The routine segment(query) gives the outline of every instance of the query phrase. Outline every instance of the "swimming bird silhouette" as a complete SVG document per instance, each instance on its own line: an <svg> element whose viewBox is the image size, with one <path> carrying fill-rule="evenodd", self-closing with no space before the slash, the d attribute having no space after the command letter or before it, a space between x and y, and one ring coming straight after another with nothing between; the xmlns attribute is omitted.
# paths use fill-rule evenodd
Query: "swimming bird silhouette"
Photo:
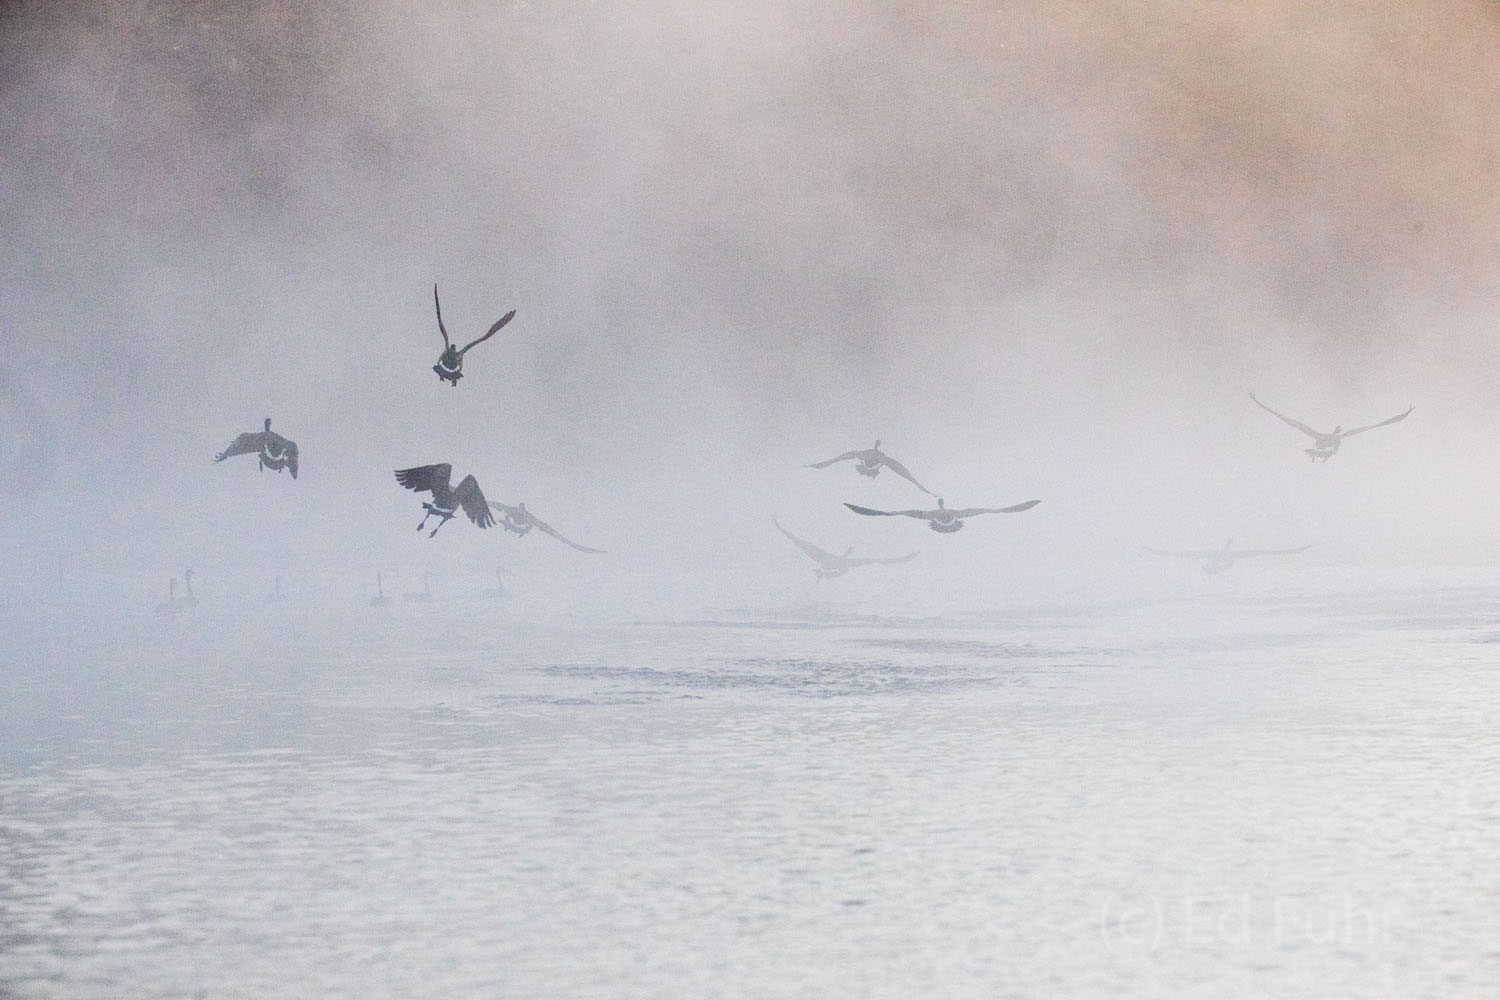
<svg viewBox="0 0 1500 1000"><path fill-rule="evenodd" d="M503 580L504 572L503 567L497 566L496 571L497 587L482 591L479 596L482 598L492 600L505 598L507 594Z"/></svg>
<svg viewBox="0 0 1500 1000"><path fill-rule="evenodd" d="M1147 551L1160 556L1192 559L1200 561L1203 571L1207 574L1217 574L1229 569L1237 560L1246 558L1298 554L1307 550L1310 546L1272 550L1254 549L1237 550L1233 548L1233 541L1231 537L1222 549L1201 551L1180 551L1160 550L1148 547Z"/></svg>
<svg viewBox="0 0 1500 1000"><path fill-rule="evenodd" d="M852 558L853 547L849 547L842 556L827 552L814 544L796 536L780 525L778 520L773 517L773 523L779 531L819 565L813 572L818 579L828 579L840 577L854 567L872 564L904 563L912 559L919 553L913 552L902 557L888 558Z"/></svg>
<svg viewBox="0 0 1500 1000"><path fill-rule="evenodd" d="M430 491L433 495L432 502L423 504L426 513L416 529L421 531L430 516L437 515L442 519L428 536L433 537L442 526L453 517L456 510L460 508L478 528L484 529L495 523L474 475L467 475L456 489L450 488L451 464L443 463L394 471L396 479L401 486L417 492Z"/></svg>
<svg viewBox="0 0 1500 1000"><path fill-rule="evenodd" d="M1289 425L1308 435L1314 439L1313 447L1303 450L1313 461L1326 461L1336 453L1343 439L1353 435L1398 422L1406 418L1414 409L1414 405L1404 412L1379 422L1346 430L1339 426L1326 433L1320 432L1299 421L1286 416L1271 408L1262 402L1251 392L1250 397L1256 404Z"/></svg>
<svg viewBox="0 0 1500 1000"><path fill-rule="evenodd" d="M880 451L880 440L870 449L849 451L830 459L820 462L809 464L805 467L819 469L846 460L856 460L856 472L871 479L877 476L882 466L889 468L898 475L906 479L923 492L931 495L931 492L919 483L903 464Z"/></svg>
<svg viewBox="0 0 1500 1000"><path fill-rule="evenodd" d="M298 474L298 449L295 443L270 430L271 419L266 417L263 432L246 432L238 435L228 448L216 456L215 461L220 463L229 457L245 454L258 453L260 470L269 468L279 472L283 468L288 469L295 480Z"/></svg>
<svg viewBox="0 0 1500 1000"><path fill-rule="evenodd" d="M377 572L377 593L369 602L371 607L385 607L391 604L391 598L387 597L383 592L383 584L381 574Z"/></svg>
<svg viewBox="0 0 1500 1000"><path fill-rule="evenodd" d="M952 533L961 530L965 519L987 513L1014 513L1028 510L1040 503L1038 499L1003 508L978 508L946 509L943 499L939 498L937 510L909 510L883 511L845 503L844 505L856 513L869 516L906 516L926 520L932 530L941 533Z"/></svg>
<svg viewBox="0 0 1500 1000"><path fill-rule="evenodd" d="M447 380L454 388L462 375L462 365L464 356L468 350L491 337L515 316L515 309L508 312L492 325L485 334L460 349L455 347L450 341L442 319L437 286L435 282L434 289L434 298L439 328L445 344L445 348L433 369L441 380Z"/></svg>
<svg viewBox="0 0 1500 1000"><path fill-rule="evenodd" d="M167 602L157 606L158 612L175 613L180 613L196 607L198 602L192 588L191 580L194 574L192 569L186 569L184 573L184 579L185 594L180 598L176 596L177 582L175 578L169 579L169 598Z"/></svg>
<svg viewBox="0 0 1500 1000"><path fill-rule="evenodd" d="M157 605L156 610L161 613L174 613L183 609L178 605L176 597L177 581L174 577L169 579L169 595L168 600Z"/></svg>
<svg viewBox="0 0 1500 1000"><path fill-rule="evenodd" d="M604 550L599 550L581 545L566 538L549 525L536 517L527 510L524 502L515 507L490 501L489 507L503 515L501 526L507 531L523 536L535 528L582 552L594 554L603 554Z"/></svg>

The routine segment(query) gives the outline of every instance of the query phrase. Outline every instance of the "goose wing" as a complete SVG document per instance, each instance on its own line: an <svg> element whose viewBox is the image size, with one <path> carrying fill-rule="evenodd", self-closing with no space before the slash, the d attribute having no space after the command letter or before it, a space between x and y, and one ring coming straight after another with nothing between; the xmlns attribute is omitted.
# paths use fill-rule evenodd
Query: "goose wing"
<svg viewBox="0 0 1500 1000"><path fill-rule="evenodd" d="M526 520L529 514L525 514L519 507L514 507L491 501L487 503L491 509L514 520Z"/></svg>
<svg viewBox="0 0 1500 1000"><path fill-rule="evenodd" d="M295 443L273 432L265 432L264 437L264 445L282 456L293 478L297 479L297 466L298 451Z"/></svg>
<svg viewBox="0 0 1500 1000"><path fill-rule="evenodd" d="M220 463L227 458L238 455L259 452L265 439L265 432L246 432L239 434L228 447L216 456L215 461Z"/></svg>
<svg viewBox="0 0 1500 1000"><path fill-rule="evenodd" d="M930 491L920 484L902 463L882 453L881 457L882 463L900 476L906 479L923 492L932 495Z"/></svg>
<svg viewBox="0 0 1500 1000"><path fill-rule="evenodd" d="M440 302L438 296L438 287L436 283L434 285L434 300L439 328L446 348L451 344L445 328L441 315Z"/></svg>
<svg viewBox="0 0 1500 1000"><path fill-rule="evenodd" d="M443 463L394 471L398 483L406 488L417 492L447 489L451 476L451 464Z"/></svg>
<svg viewBox="0 0 1500 1000"><path fill-rule="evenodd" d="M472 474L465 477L454 492L454 498L473 523L480 528L484 529L495 523L490 509L475 478Z"/></svg>
<svg viewBox="0 0 1500 1000"><path fill-rule="evenodd" d="M1039 504L1041 500L1032 500L1002 508L974 508L949 510L956 518L963 519L986 513L1012 513L1026 511Z"/></svg>
<svg viewBox="0 0 1500 1000"><path fill-rule="evenodd" d="M1154 555L1168 557L1193 559L1197 560L1217 557L1225 554L1225 550L1203 551L1161 550L1146 546L1146 551ZM1232 553L1237 556L1241 553Z"/></svg>
<svg viewBox="0 0 1500 1000"><path fill-rule="evenodd" d="M884 511L863 507L845 502L844 506L856 513L868 516L908 516L926 520L931 518L935 511L913 510Z"/></svg>
<svg viewBox="0 0 1500 1000"><path fill-rule="evenodd" d="M777 529L813 560L825 565L831 565L841 561L837 557L815 545L792 534L779 524L779 521L773 518L773 523Z"/></svg>
<svg viewBox="0 0 1500 1000"><path fill-rule="evenodd" d="M847 565L854 566L872 564L883 564L902 563L907 562L914 558L919 553L914 551L902 557L886 558L867 558L861 557L851 558L847 560Z"/></svg>
<svg viewBox="0 0 1500 1000"><path fill-rule="evenodd" d="M1414 405L1409 407L1407 411L1386 419L1377 423L1359 427L1343 432L1342 437L1347 437L1373 429L1395 423L1405 419L1414 409Z"/></svg>
<svg viewBox="0 0 1500 1000"><path fill-rule="evenodd" d="M468 344L458 352L461 358L467 351L467 350L488 339L509 322L515 315L515 310L511 310L493 324L485 334Z"/></svg>
<svg viewBox="0 0 1500 1000"><path fill-rule="evenodd" d="M1232 550L1226 554L1239 558L1298 554L1307 550L1311 545L1305 545L1300 547L1270 550Z"/></svg>
<svg viewBox="0 0 1500 1000"><path fill-rule="evenodd" d="M1314 438L1323 437L1320 433L1303 423L1279 413L1257 399L1252 392L1249 397L1259 406L1289 425Z"/></svg>
<svg viewBox="0 0 1500 1000"><path fill-rule="evenodd" d="M824 468L828 466L841 461L860 458L863 453L857 450L855 451L849 451L830 459L820 462L808 464L804 467L813 468Z"/></svg>
<svg viewBox="0 0 1500 1000"><path fill-rule="evenodd" d="M541 531L579 551L594 554L603 554L604 550L600 550L584 546L567 539L549 525L533 516L531 520L534 526Z"/></svg>

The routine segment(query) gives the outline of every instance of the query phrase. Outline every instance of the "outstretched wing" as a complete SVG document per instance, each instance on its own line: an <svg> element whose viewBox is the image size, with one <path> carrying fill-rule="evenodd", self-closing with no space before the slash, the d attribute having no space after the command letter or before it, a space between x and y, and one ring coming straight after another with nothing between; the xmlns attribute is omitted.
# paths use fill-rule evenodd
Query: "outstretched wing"
<svg viewBox="0 0 1500 1000"><path fill-rule="evenodd" d="M260 451L264 438L264 432L248 432L239 434L227 448L216 456L215 461L220 462L231 456L254 453Z"/></svg>
<svg viewBox="0 0 1500 1000"><path fill-rule="evenodd" d="M1356 428L1343 432L1342 437L1347 437L1373 429L1395 423L1405 419L1414 409L1414 405L1409 407L1407 411L1377 423Z"/></svg>
<svg viewBox="0 0 1500 1000"><path fill-rule="evenodd" d="M1211 558L1224 555L1224 550L1212 551L1192 551L1160 550L1146 546L1146 551L1154 555L1168 557L1193 559L1197 560Z"/></svg>
<svg viewBox="0 0 1500 1000"><path fill-rule="evenodd" d="M408 489L419 492L432 491L438 488L447 488L451 475L451 464L443 463L394 471L398 483Z"/></svg>
<svg viewBox="0 0 1500 1000"><path fill-rule="evenodd" d="M986 513L1012 513L1026 511L1039 504L1041 500L1032 500L1002 508L972 508L949 511L956 517L960 519L967 518Z"/></svg>
<svg viewBox="0 0 1500 1000"><path fill-rule="evenodd" d="M813 468L824 468L837 462L853 459L861 458L862 452L858 451L849 451L833 458L821 462L808 464L804 467Z"/></svg>
<svg viewBox="0 0 1500 1000"><path fill-rule="evenodd" d="M795 536L780 525L778 520L773 517L773 523L778 530L802 550L808 556L821 564L827 565L839 561L837 557L813 544Z"/></svg>
<svg viewBox="0 0 1500 1000"><path fill-rule="evenodd" d="M933 511L913 510L884 511L863 507L845 502L845 506L856 513L868 516L906 516L924 519L929 519Z"/></svg>
<svg viewBox="0 0 1500 1000"><path fill-rule="evenodd" d="M1227 553L1237 559L1242 558L1261 556L1271 556L1296 554L1306 551L1311 545L1294 548L1271 550L1233 550Z"/></svg>
<svg viewBox="0 0 1500 1000"><path fill-rule="evenodd" d="M465 477L454 492L454 497L465 513L475 525L484 530L495 522L475 477L471 474Z"/></svg>
<svg viewBox="0 0 1500 1000"><path fill-rule="evenodd" d="M293 479L296 480L298 473L298 449L296 443L289 440L283 439L285 443L285 448L284 453L287 467L290 472Z"/></svg>
<svg viewBox="0 0 1500 1000"><path fill-rule="evenodd" d="M600 550L584 546L567 539L546 523L532 516L532 521L534 527L581 552L596 554L602 554L604 550Z"/></svg>
<svg viewBox="0 0 1500 1000"><path fill-rule="evenodd" d="M1284 415L1267 406L1256 398L1252 392L1249 397L1259 406L1289 425L1314 438L1323 437L1320 433L1307 425Z"/></svg>
<svg viewBox="0 0 1500 1000"><path fill-rule="evenodd" d="M437 316L438 325L444 341L445 347L451 346L441 315L440 303L438 297L438 288L436 282L434 285L434 299Z"/></svg>
<svg viewBox="0 0 1500 1000"><path fill-rule="evenodd" d="M486 333L479 338L471 342L459 351L460 358L467 352L467 350L488 339L509 322L515 315L515 310L511 310L492 325Z"/></svg>
<svg viewBox="0 0 1500 1000"><path fill-rule="evenodd" d="M930 491L920 484L902 463L888 456L882 455L882 462L894 472L909 481L923 492L932 495Z"/></svg>
<svg viewBox="0 0 1500 1000"><path fill-rule="evenodd" d="M523 513L519 507L513 507L500 503L491 501L487 503L491 509L514 520L522 518Z"/></svg>
<svg viewBox="0 0 1500 1000"><path fill-rule="evenodd" d="M847 561L848 565L853 566L872 564L887 564L908 562L916 556L919 552L913 552L902 557L886 558L852 558Z"/></svg>

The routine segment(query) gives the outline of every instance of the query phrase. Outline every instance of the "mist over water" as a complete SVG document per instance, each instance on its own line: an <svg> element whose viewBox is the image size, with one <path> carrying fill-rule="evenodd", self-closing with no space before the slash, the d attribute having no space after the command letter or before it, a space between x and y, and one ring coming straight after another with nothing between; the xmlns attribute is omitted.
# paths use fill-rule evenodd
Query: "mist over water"
<svg viewBox="0 0 1500 1000"><path fill-rule="evenodd" d="M1136 8L1069 2L966 4L477 5L116 3L94 7L0 0L0 547L8 758L30 768L66 759L90 740L132 758L140 738L114 729L121 705L196 754L328 750L318 725L273 734L330 697L326 680L386 670L387 641L440 680L398 688L372 747L405 753L408 717L453 700L453 670L496 697L602 698L627 676L566 673L569 642L607 661L630 621L885 622L915 645L887 658L900 678L951 663L944 627L1008 627L1028 615L1103 616L1162 606L1190 609L1089 641L1137 666L1182 623L1288 600L1312 631L1344 627L1323 602L1408 599L1427 610L1493 586L1500 468L1494 314L1500 294L1500 9L1492 2L1211 7L1179 0ZM454 520L433 539L415 531L423 499L395 484L391 470L439 461L604 556ZM925 509L936 502L893 474L804 466L877 441L952 507L1042 503L940 536L915 519L857 517L842 505ZM795 628L769 643L767 689L728 688L776 718L782 685L845 676ZM267 418L302 451L298 480L213 456ZM1416 405L1406 421L1349 439L1328 464L1308 462L1305 437L1252 404L1248 393L1319 429L1372 423ZM456 389L436 380L435 281L453 339L465 344L511 308L517 318L469 354ZM917 559L822 581L771 519L833 553ZM1206 550L1311 546L1299 556L1245 562L1218 576L1145 550ZM198 608L166 619L156 609L190 566ZM711 630L669 640L714 660L724 636ZM204 664L233 692L227 710L188 664ZM930 725L944 716L916 683L914 713ZM368 607L378 576L395 605L385 619ZM1371 704L1410 694L1394 673ZM362 687L348 718L387 701ZM536 648L509 659L514 633L533 636ZM430 573L432 605L406 604ZM1004 687L980 684L1002 716ZM227 717L247 738L213 735ZM278 576L289 601L266 604ZM550 724L586 726L564 708Z"/></svg>

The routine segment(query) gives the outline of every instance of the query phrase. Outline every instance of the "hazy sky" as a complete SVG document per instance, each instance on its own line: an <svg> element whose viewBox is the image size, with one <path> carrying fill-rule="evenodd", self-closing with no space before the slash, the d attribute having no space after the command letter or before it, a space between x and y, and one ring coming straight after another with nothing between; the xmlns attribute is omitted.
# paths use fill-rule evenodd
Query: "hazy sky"
<svg viewBox="0 0 1500 1000"><path fill-rule="evenodd" d="M62 595L93 586L144 603L187 564L223 594L288 579L418 577L423 569L486 579L503 561L519 580L580 598L655 588L701 598L812 576L769 518L830 548L879 555L924 550L893 587L981 589L1015 601L1032 581L1110 576L1146 546L1313 544L1325 560L1428 563L1500 558L1492 506L1499 485L1500 3L1036 3L398 4L0 3L0 460L10 561L0 593L35 595L35 580L63 574ZM431 541L414 533L421 502L394 484L392 468L441 461L476 474L490 498L527 506L606 558L454 522ZM878 439L955 506L1043 499L1032 513L977 520L956 537L848 514L840 500L893 508L927 503L897 479L799 466ZM1304 460L1300 435L1252 406L1246 389L1316 426L1371 422L1417 404L1408 422L1351 441L1326 468ZM298 482L211 457L266 416L303 448ZM436 380L435 280L454 336L466 342L511 307L516 321L470 354L457 389Z"/></svg>

